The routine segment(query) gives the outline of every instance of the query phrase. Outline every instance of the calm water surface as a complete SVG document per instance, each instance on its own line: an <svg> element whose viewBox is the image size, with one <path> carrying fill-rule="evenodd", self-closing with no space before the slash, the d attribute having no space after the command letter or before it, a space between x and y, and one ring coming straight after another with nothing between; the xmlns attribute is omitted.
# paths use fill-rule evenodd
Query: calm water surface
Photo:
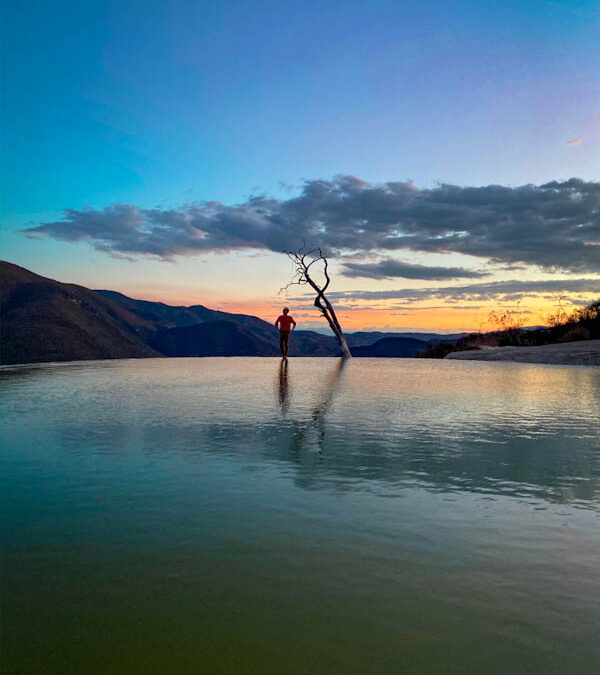
<svg viewBox="0 0 600 675"><path fill-rule="evenodd" d="M354 359L343 368L335 359L295 359L282 371L278 359L212 359L113 361L5 369L0 372L2 441L2 644L3 674L303 673L597 674L600 654L600 369L493 363Z"/></svg>

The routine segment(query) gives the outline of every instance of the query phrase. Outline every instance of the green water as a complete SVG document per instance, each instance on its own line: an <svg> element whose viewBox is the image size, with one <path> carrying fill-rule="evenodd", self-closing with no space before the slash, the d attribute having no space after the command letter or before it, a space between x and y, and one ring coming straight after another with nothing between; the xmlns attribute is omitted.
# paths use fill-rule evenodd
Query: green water
<svg viewBox="0 0 600 675"><path fill-rule="evenodd" d="M6 369L0 372L2 443L2 674L267 673L596 674L600 659L600 369L492 363L354 358L343 369L335 359L292 359L283 372L277 359L120 360Z"/></svg>

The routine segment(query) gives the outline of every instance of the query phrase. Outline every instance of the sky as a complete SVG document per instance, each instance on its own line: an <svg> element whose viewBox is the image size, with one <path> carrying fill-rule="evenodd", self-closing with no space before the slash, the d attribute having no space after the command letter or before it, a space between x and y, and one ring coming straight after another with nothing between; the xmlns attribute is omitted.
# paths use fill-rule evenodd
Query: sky
<svg viewBox="0 0 600 675"><path fill-rule="evenodd" d="M489 311L509 308L530 324L539 324L560 305L571 309L600 296L600 3L593 1L464 1L284 2L249 1L33 2L7 3L2 12L1 200L2 258L54 279L174 304L197 304L274 319L282 304L288 304L305 329L323 326L302 287L279 294L292 271L282 249L321 246L331 259L332 295L344 326L355 329L458 331L490 327Z"/></svg>

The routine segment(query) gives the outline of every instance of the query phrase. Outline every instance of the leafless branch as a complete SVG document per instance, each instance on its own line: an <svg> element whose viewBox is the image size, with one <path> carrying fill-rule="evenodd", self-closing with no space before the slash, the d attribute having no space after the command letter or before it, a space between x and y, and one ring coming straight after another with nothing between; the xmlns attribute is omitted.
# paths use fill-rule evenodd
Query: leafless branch
<svg viewBox="0 0 600 675"><path fill-rule="evenodd" d="M292 262L293 272L292 280L280 290L280 293L295 285L310 285L316 294L314 305L319 309L337 338L344 356L348 358L351 354L343 334L341 326L331 303L324 294L331 282L327 258L320 247L305 251L305 242L298 251L283 251ZM320 285L313 276L311 268L318 263L322 263L322 271L326 281Z"/></svg>

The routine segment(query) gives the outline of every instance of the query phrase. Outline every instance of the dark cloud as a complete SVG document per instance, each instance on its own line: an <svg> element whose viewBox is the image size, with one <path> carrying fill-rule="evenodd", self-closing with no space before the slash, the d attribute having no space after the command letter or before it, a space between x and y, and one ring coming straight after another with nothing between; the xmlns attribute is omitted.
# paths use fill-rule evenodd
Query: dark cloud
<svg viewBox="0 0 600 675"><path fill-rule="evenodd" d="M68 241L88 241L101 250L120 255L151 255L165 258L202 252L253 248L280 251L287 248L297 248L303 239L310 246L320 246L330 252L357 251L408 250L430 252L456 252L490 259L501 264L533 264L548 269L561 269L580 272L600 270L600 183L573 179L541 185L466 187L447 185L421 191L408 182L390 182L372 185L352 176L339 176L330 181L314 180L305 182L299 195L288 199L275 199L255 194L242 204L229 206L214 202L187 205L177 209L144 209L131 205L114 205L101 210L67 209L61 221L45 223L23 230L31 236L45 235Z"/></svg>
<svg viewBox="0 0 600 675"><path fill-rule="evenodd" d="M463 268L426 266L398 261L391 259L386 259L375 263L357 263L351 262L345 263L342 272L346 277L379 279L390 278L401 278L427 280L466 278L480 278L488 274Z"/></svg>
<svg viewBox="0 0 600 675"><path fill-rule="evenodd" d="M365 300L398 300L408 303L421 302L434 299L442 299L447 303L470 301L479 302L492 300L497 301L507 301L511 302L535 295L545 295L549 298L556 297L562 294L600 294L600 279L585 278L565 279L530 281L515 280L491 282L448 287L442 287L418 289L402 289L374 291L361 290L333 292L329 293L330 298L343 302L346 298L350 301Z"/></svg>

